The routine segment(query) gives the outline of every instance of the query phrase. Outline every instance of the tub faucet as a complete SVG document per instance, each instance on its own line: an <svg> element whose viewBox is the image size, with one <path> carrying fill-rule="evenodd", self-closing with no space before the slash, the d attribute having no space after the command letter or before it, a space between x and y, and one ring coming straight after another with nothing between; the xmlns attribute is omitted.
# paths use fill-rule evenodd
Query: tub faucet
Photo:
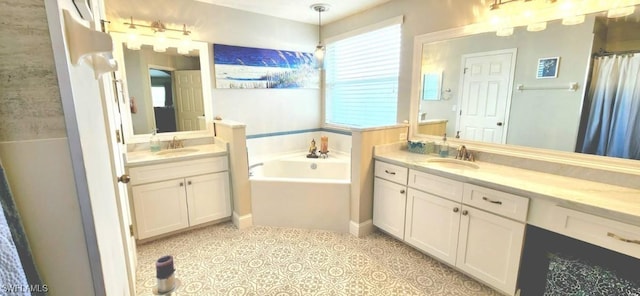
<svg viewBox="0 0 640 296"><path fill-rule="evenodd" d="M178 139L177 136L174 136L172 140L169 144L169 149L174 149L183 148L183 141Z"/></svg>

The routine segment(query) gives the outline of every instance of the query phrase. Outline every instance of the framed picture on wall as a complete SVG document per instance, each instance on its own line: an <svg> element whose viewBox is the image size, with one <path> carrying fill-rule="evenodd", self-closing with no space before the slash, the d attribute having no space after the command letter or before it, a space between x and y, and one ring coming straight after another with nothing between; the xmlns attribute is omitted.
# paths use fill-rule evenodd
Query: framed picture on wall
<svg viewBox="0 0 640 296"><path fill-rule="evenodd" d="M536 78L538 79L553 78L557 78L560 58L558 57L548 57L546 58L540 58L538 61L537 70L537 74Z"/></svg>

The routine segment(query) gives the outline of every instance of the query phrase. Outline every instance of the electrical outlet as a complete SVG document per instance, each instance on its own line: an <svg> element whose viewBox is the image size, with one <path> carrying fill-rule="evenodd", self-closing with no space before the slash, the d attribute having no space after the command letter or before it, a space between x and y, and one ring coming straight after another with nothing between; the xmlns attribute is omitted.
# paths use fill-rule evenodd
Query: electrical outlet
<svg viewBox="0 0 640 296"><path fill-rule="evenodd" d="M399 140L402 141L406 140L407 138L407 133L400 133L399 136Z"/></svg>

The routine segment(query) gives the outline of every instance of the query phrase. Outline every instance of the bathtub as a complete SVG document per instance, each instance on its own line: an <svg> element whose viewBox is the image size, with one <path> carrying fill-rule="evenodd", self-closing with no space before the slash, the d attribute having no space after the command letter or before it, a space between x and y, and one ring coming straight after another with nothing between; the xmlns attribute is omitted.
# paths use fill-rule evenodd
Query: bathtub
<svg viewBox="0 0 640 296"><path fill-rule="evenodd" d="M350 211L350 155L332 155L325 159L307 159L304 154L297 154L270 160L250 166L250 177L253 224L258 225L326 230L345 233L349 233Z"/></svg>

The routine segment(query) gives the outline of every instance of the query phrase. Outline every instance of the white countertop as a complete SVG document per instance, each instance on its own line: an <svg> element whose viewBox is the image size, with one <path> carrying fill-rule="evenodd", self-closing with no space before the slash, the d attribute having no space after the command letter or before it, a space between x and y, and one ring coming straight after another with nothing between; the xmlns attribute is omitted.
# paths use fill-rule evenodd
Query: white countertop
<svg viewBox="0 0 640 296"><path fill-rule="evenodd" d="M407 167L413 169L465 182L488 187L532 198L542 198L589 213L640 226L640 190L636 189L539 172L478 161L474 163L480 167L476 169L463 167L455 168L443 166L433 163L425 163L426 159L437 157L436 155L427 155L412 153L405 150L378 153L374 157L375 159Z"/></svg>
<svg viewBox="0 0 640 296"><path fill-rule="evenodd" d="M127 152L125 156L125 166L130 167L154 164L193 159L205 157L227 155L228 153L225 146L221 144L207 144L203 145L185 146L184 148L174 149L165 149L158 152L151 152L147 150L141 151L135 151Z"/></svg>

